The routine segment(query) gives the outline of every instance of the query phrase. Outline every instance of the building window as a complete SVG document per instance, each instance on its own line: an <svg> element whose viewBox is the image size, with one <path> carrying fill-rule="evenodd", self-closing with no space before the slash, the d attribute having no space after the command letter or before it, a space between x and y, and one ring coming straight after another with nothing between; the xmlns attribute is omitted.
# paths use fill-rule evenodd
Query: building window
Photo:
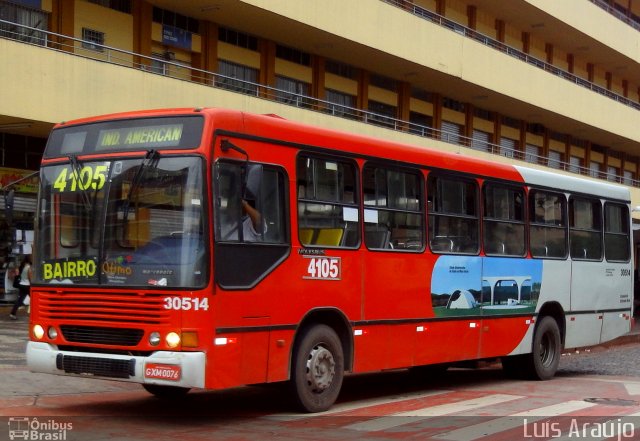
<svg viewBox="0 0 640 441"><path fill-rule="evenodd" d="M531 163L537 163L539 162L540 154L540 147L535 145L530 144L526 144L525 151L525 161Z"/></svg>
<svg viewBox="0 0 640 441"><path fill-rule="evenodd" d="M433 101L433 97L431 93L423 89L418 88L416 87L412 87L411 92L411 97L419 100L427 102L431 102Z"/></svg>
<svg viewBox="0 0 640 441"><path fill-rule="evenodd" d="M250 50L254 51L258 51L258 41L257 37L234 30L222 27L220 27L218 34L219 41Z"/></svg>
<svg viewBox="0 0 640 441"><path fill-rule="evenodd" d="M395 127L396 107L394 106L379 102L370 100L368 104L368 111L372 113L367 117L367 121L377 125L388 127Z"/></svg>
<svg viewBox="0 0 640 441"><path fill-rule="evenodd" d="M569 171L573 173L579 174L581 173L582 165L582 158L574 156L569 157Z"/></svg>
<svg viewBox="0 0 640 441"><path fill-rule="evenodd" d="M461 136L463 127L460 125L453 122L443 120L441 128L441 139L442 141L454 144L461 144Z"/></svg>
<svg viewBox="0 0 640 441"><path fill-rule="evenodd" d="M277 45L276 50L276 57L282 59L298 64L305 66L311 66L311 54L292 48L284 46Z"/></svg>
<svg viewBox="0 0 640 441"><path fill-rule="evenodd" d="M0 2L0 19L11 23L0 23L0 37L4 37L15 40L41 45L47 45L47 35L43 32L26 28L19 25L27 26L31 28L40 29L44 31L48 30L48 14L40 10L28 8L12 3Z"/></svg>
<svg viewBox="0 0 640 441"><path fill-rule="evenodd" d="M501 136L499 150L500 155L509 158L514 158L515 154L517 150L517 146L518 144L516 140L510 138L502 137Z"/></svg>
<svg viewBox="0 0 640 441"><path fill-rule="evenodd" d="M222 76L216 76L214 80L216 86L229 90L251 95L257 95L258 91L257 78L258 80L258 71L253 68L223 60L219 60L218 67L218 73Z"/></svg>
<svg viewBox="0 0 640 441"><path fill-rule="evenodd" d="M593 177L594 178L599 178L600 174L600 165L599 163L595 161L591 161L589 165L589 176Z"/></svg>
<svg viewBox="0 0 640 441"><path fill-rule="evenodd" d="M163 75L165 75L168 73L167 64L160 60L165 58L165 54L156 53L152 53L152 57L150 69L151 72Z"/></svg>
<svg viewBox="0 0 640 441"><path fill-rule="evenodd" d="M491 151L491 146L490 142L491 138L491 134L490 133L478 130L473 130L472 138L471 143L471 148L482 151L489 152Z"/></svg>
<svg viewBox="0 0 640 441"><path fill-rule="evenodd" d="M344 117L355 117L354 109L356 102L356 97L352 95L330 89L326 89L325 94L326 94L325 98L328 103L327 106L327 111L333 115Z"/></svg>
<svg viewBox="0 0 640 441"><path fill-rule="evenodd" d="M619 175L620 173L618 168L613 166L608 166L607 169L607 179L608 181L617 182L619 181Z"/></svg>
<svg viewBox="0 0 640 441"><path fill-rule="evenodd" d="M432 117L421 113L412 111L410 114L410 121L409 132L421 136L433 136L432 121Z"/></svg>
<svg viewBox="0 0 640 441"><path fill-rule="evenodd" d="M370 74L370 83L371 85L379 88L388 90L396 92L398 87L396 80L380 75L374 74Z"/></svg>
<svg viewBox="0 0 640 441"><path fill-rule="evenodd" d="M557 151L551 150L549 150L548 157L548 167L558 169L562 168L562 153Z"/></svg>
<svg viewBox="0 0 640 441"><path fill-rule="evenodd" d="M104 52L105 48L103 47L105 40L105 34L99 31L87 28L82 28L82 37L83 41L82 43L82 47L93 51Z"/></svg>
<svg viewBox="0 0 640 441"><path fill-rule="evenodd" d="M350 65L336 61L332 60L326 60L325 64L325 68L326 72L339 76L351 79L356 79L358 70L354 67Z"/></svg>
<svg viewBox="0 0 640 441"><path fill-rule="evenodd" d="M153 9L153 21L159 23L187 31L193 33L199 33L199 22L197 19L193 18L154 6Z"/></svg>
<svg viewBox="0 0 640 441"><path fill-rule="evenodd" d="M628 170L624 170L623 175L623 184L628 186L632 186L633 184L633 172L632 172Z"/></svg>
<svg viewBox="0 0 640 441"><path fill-rule="evenodd" d="M89 0L89 2L125 13L130 14L131 12L131 0Z"/></svg>
<svg viewBox="0 0 640 441"><path fill-rule="evenodd" d="M455 100L451 98L443 98L442 103L443 107L446 108L459 112L464 113L465 111L465 104L462 102Z"/></svg>
<svg viewBox="0 0 640 441"><path fill-rule="evenodd" d="M283 76L276 76L276 100L280 102L301 107L308 107L310 103L308 98L309 94L310 86L308 83Z"/></svg>

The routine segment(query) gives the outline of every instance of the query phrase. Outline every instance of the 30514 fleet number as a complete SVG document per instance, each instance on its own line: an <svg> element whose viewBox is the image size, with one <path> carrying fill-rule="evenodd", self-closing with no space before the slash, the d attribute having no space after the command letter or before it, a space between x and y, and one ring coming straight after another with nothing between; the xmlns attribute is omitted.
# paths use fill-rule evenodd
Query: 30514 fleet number
<svg viewBox="0 0 640 441"><path fill-rule="evenodd" d="M187 311L192 310L197 311L202 310L206 311L209 309L208 298L206 297L202 298L182 297L164 297L164 309L171 310L180 310Z"/></svg>

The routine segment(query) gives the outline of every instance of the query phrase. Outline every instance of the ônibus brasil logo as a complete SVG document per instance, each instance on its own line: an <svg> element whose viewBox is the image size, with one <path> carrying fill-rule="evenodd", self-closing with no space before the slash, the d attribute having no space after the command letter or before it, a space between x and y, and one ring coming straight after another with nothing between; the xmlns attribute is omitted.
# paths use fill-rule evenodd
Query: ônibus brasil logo
<svg viewBox="0 0 640 441"><path fill-rule="evenodd" d="M51 419L41 421L37 418L21 417L10 417L8 422L9 430L9 440L45 441L63 441L67 440L67 434L74 428L71 422L61 422Z"/></svg>

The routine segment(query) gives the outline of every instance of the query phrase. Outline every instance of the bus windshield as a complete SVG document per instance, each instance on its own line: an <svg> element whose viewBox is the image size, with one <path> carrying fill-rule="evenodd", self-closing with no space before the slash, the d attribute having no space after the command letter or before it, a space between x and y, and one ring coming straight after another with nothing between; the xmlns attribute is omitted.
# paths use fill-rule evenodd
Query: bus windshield
<svg viewBox="0 0 640 441"><path fill-rule="evenodd" d="M36 283L63 284L177 287L191 288L200 287L205 283L208 254L205 240L202 159L198 157L163 157L151 149L144 158L93 161L81 163L71 155L70 162L42 167L38 227Z"/></svg>

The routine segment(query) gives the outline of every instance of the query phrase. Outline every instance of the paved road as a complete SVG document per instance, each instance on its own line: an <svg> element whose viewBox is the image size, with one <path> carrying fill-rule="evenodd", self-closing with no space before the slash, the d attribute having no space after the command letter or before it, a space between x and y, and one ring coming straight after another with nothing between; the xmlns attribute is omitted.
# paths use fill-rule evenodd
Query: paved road
<svg viewBox="0 0 640 441"><path fill-rule="evenodd" d="M248 387L219 392L198 391L179 402L163 402L144 392L139 385L119 382L52 376L27 372L24 365L24 350L27 332L27 321L25 316L17 322L10 322L0 307L0 440L9 439L9 431L35 424L37 435L43 439L56 433L64 434L67 440L154 440L217 440L232 441L264 439L322 441L422 439L462 441L485 440L517 440L536 436L548 439L558 431L564 439L607 439L604 437L570 430L585 427L614 435L612 439L640 439L640 372L637 366L640 344L594 349L563 356L558 377L546 383L506 380L497 364L478 370L454 369L437 378L417 380L405 371L348 377L339 401L328 413L312 415L295 414L281 391L274 387Z"/></svg>

